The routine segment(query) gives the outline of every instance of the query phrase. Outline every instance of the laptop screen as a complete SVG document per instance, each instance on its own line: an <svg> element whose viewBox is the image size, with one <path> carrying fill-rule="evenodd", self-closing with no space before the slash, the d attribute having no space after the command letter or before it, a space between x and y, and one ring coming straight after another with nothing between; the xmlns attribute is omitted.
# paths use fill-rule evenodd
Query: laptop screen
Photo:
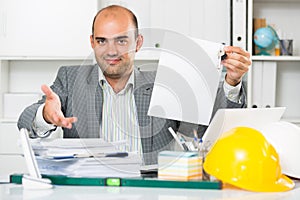
<svg viewBox="0 0 300 200"><path fill-rule="evenodd" d="M275 107L273 108L251 108L229 109L219 109L216 113L212 120L203 137L203 143L208 150L209 150L219 137L225 132L235 127L240 126L244 126L256 129L256 130L261 131L264 126L269 123L279 121L285 111L285 107Z"/></svg>

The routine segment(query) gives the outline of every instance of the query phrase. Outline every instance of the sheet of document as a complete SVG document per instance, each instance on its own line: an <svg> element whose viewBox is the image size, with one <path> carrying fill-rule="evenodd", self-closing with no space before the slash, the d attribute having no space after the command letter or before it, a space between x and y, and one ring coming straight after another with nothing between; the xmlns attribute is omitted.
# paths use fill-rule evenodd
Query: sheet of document
<svg viewBox="0 0 300 200"><path fill-rule="evenodd" d="M223 45L218 43L202 40L189 38L183 35L177 33L167 32L165 35L155 81L150 106L148 111L148 115L157 117L183 121L192 123L208 125L211 117L222 70L221 61L221 56L223 52Z"/></svg>
<svg viewBox="0 0 300 200"><path fill-rule="evenodd" d="M101 139L66 139L58 138L60 139L48 140L31 140L35 141L32 145L34 152L39 156L36 156L39 169L42 174L55 175L62 175L76 177L136 177L140 176L140 168L142 164L142 160L138 154L130 151L126 157L98 157L96 156L105 153L114 153L119 152L115 145L123 145L124 141L113 143L109 143ZM72 155L78 155L76 154L87 155L86 157L72 157ZM96 157L89 157L88 155L94 156Z"/></svg>
<svg viewBox="0 0 300 200"><path fill-rule="evenodd" d="M103 153L111 153L116 151L115 145L113 143L109 143L100 138L98 139L87 138L83 139L54 139L47 140L49 139L43 139L39 141L33 140L35 141L32 145L33 148L36 154L42 156L58 156L78 154L95 154L100 152ZM125 145L125 143L121 143L121 142L116 145Z"/></svg>

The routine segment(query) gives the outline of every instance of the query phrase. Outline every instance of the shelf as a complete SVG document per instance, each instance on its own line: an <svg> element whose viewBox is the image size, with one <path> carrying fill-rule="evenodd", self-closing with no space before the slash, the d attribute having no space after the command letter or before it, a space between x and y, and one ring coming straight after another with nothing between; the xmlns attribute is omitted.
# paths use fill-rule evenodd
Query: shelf
<svg viewBox="0 0 300 200"><path fill-rule="evenodd" d="M12 119L4 118L0 118L0 123L17 123L18 121L18 119Z"/></svg>
<svg viewBox="0 0 300 200"><path fill-rule="evenodd" d="M34 60L38 61L51 60L92 60L91 58L83 57L39 57L23 56L13 56L15 57L7 56L0 56L0 60L15 60L19 61L26 60Z"/></svg>
<svg viewBox="0 0 300 200"><path fill-rule="evenodd" d="M93 57L89 56L90 57L51 57L25 56L0 56L0 60L9 61L13 60L14 61L57 61L80 60L85 60L92 61L94 60ZM139 52L138 52L135 57L135 60L159 60L160 55L160 51L149 51L144 50Z"/></svg>
<svg viewBox="0 0 300 200"><path fill-rule="evenodd" d="M296 3L300 3L300 0L253 0L255 4L256 3L276 3L274 2L279 3L291 3L295 2Z"/></svg>
<svg viewBox="0 0 300 200"><path fill-rule="evenodd" d="M300 56L252 56L252 60L255 61L300 61Z"/></svg>

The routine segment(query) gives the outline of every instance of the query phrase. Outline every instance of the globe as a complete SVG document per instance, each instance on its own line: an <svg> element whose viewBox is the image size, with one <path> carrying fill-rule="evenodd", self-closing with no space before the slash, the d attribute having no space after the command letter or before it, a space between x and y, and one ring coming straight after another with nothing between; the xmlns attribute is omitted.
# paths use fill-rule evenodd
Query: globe
<svg viewBox="0 0 300 200"><path fill-rule="evenodd" d="M274 35L274 31L270 28L268 27L264 27L256 30L254 36L254 43L260 48L270 49L274 48L275 43L277 39L275 33Z"/></svg>

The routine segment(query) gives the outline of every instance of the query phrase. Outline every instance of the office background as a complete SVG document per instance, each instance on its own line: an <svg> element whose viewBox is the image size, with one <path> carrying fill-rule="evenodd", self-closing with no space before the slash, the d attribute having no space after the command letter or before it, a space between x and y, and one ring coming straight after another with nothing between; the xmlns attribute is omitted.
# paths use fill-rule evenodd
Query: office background
<svg viewBox="0 0 300 200"><path fill-rule="evenodd" d="M211 41L240 46L252 52L252 18L266 18L268 24L274 24L293 39L293 56L253 56L253 65L245 78L248 86L248 106L266 107L283 106L287 107L283 119L299 125L300 121L300 65L300 29L297 23L300 18L300 0L190 0L186 1L182 0L92 0L87 1L81 0L0 0L0 163L7 163L0 166L0 176L9 173L26 171L25 165L18 142L18 131L16 125L18 116L24 107L37 100L41 95L40 84L52 84L58 68L63 65L93 63L92 51L89 42L93 17L100 8L110 4L119 4L130 8L137 14L140 24L140 28L160 28L173 30L186 35ZM155 70L154 64L158 62L159 53L155 51L143 51L137 54L136 65L141 66L142 70ZM160 43L150 36L145 41L145 45L156 46Z"/></svg>

